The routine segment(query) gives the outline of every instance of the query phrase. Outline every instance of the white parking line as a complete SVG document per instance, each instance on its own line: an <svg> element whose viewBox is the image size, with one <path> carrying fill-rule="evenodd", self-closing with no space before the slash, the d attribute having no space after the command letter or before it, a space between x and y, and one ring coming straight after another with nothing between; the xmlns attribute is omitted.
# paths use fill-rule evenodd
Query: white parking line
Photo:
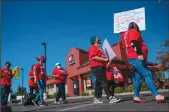
<svg viewBox="0 0 169 112"><path fill-rule="evenodd" d="M58 111L65 111L74 109L83 107L87 106L94 105L94 103L90 104L89 104L78 106L70 108L68 108L60 110Z"/></svg>

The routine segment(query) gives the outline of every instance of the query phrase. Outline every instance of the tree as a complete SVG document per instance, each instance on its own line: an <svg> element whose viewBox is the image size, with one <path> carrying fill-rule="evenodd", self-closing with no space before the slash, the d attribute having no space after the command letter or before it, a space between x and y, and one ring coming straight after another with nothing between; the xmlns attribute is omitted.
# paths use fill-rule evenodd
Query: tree
<svg viewBox="0 0 169 112"><path fill-rule="evenodd" d="M162 70L165 70L169 68L169 39L165 41L164 44L163 43L159 49L158 49L157 53L158 57L157 55L156 59L159 63L160 64L162 65Z"/></svg>
<svg viewBox="0 0 169 112"><path fill-rule="evenodd" d="M22 95L22 90L20 85L19 84L16 92L16 95L19 95L17 96Z"/></svg>

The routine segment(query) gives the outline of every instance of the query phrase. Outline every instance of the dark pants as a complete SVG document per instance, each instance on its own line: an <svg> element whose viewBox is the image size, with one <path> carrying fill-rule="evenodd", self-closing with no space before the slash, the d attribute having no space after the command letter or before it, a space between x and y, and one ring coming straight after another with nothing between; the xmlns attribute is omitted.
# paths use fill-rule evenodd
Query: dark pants
<svg viewBox="0 0 169 112"><path fill-rule="evenodd" d="M8 103L8 97L10 92L11 86L3 85L1 85L0 89L1 87L1 105L7 105Z"/></svg>
<svg viewBox="0 0 169 112"><path fill-rule="evenodd" d="M35 94L38 94L39 91L38 88L39 87L29 86L30 90L30 95L33 95L35 89Z"/></svg>
<svg viewBox="0 0 169 112"><path fill-rule="evenodd" d="M108 80L108 86L110 91L110 95L113 96L114 96L114 92L116 85L115 81L113 80ZM100 99L102 96L102 88L101 86L101 91L98 96L99 96Z"/></svg>
<svg viewBox="0 0 169 112"><path fill-rule="evenodd" d="M114 96L114 92L116 85L115 81L113 80L108 80L108 85L110 90L111 96Z"/></svg>
<svg viewBox="0 0 169 112"><path fill-rule="evenodd" d="M94 74L96 77L96 83L95 87L96 85L95 90L95 98L100 98L102 94L102 90L103 88L105 92L108 98L109 98L110 94L110 90L109 89L107 80L106 75L106 68L104 67L99 66L91 68L92 74Z"/></svg>
<svg viewBox="0 0 169 112"><path fill-rule="evenodd" d="M60 97L62 97L62 101L66 100L65 91L65 83L57 83L56 86L58 89L58 91L56 97L56 102L58 102Z"/></svg>

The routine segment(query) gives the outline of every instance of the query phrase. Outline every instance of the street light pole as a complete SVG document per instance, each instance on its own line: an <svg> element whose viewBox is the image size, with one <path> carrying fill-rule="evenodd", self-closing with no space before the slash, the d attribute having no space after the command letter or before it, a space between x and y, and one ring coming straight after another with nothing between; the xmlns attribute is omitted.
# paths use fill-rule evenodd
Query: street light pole
<svg viewBox="0 0 169 112"><path fill-rule="evenodd" d="M44 56L46 60L46 58L46 43L44 42L43 41L41 45L44 46ZM46 61L45 62L45 71L47 71L46 68ZM45 88L45 94L46 92L46 86ZM46 73L46 75L47 75L47 74Z"/></svg>
<svg viewBox="0 0 169 112"><path fill-rule="evenodd" d="M21 103L23 103L22 99L23 101L23 86L24 74L24 70L25 69L21 68L22 74L22 98Z"/></svg>

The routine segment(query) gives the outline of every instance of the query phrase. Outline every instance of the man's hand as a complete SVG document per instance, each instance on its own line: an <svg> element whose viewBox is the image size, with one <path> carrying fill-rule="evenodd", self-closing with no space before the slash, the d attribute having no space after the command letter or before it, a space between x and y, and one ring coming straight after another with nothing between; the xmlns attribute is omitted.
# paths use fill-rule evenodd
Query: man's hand
<svg viewBox="0 0 169 112"><path fill-rule="evenodd" d="M143 55L139 55L138 58L139 60L143 61L144 59Z"/></svg>
<svg viewBox="0 0 169 112"><path fill-rule="evenodd" d="M12 75L15 75L16 74L16 70L13 70L12 73Z"/></svg>
<svg viewBox="0 0 169 112"><path fill-rule="evenodd" d="M108 58L104 58L104 61L107 62L109 61Z"/></svg>

